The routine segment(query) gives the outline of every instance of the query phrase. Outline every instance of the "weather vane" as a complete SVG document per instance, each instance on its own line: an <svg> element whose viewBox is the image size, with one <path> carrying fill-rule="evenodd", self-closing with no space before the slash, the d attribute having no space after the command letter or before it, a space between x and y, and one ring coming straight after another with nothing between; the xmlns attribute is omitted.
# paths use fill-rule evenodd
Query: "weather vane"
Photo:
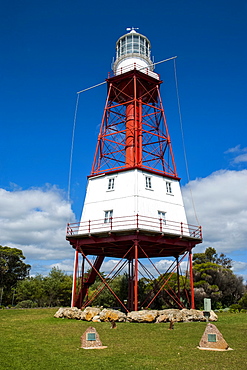
<svg viewBox="0 0 247 370"><path fill-rule="evenodd" d="M126 28L127 31L135 30L139 30L139 28L132 27L130 28Z"/></svg>

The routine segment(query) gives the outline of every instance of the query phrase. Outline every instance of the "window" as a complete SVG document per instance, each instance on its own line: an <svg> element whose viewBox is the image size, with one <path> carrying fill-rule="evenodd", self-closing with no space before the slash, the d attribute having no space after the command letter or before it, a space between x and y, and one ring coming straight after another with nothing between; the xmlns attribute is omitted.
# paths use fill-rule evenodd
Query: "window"
<svg viewBox="0 0 247 370"><path fill-rule="evenodd" d="M109 210L105 211L104 223L110 223L113 215L113 210Z"/></svg>
<svg viewBox="0 0 247 370"><path fill-rule="evenodd" d="M172 187L171 184L172 186L171 182L166 182L166 191L168 194L172 194Z"/></svg>
<svg viewBox="0 0 247 370"><path fill-rule="evenodd" d="M166 212L160 211L158 211L158 215L160 222L161 220L163 224L166 224Z"/></svg>
<svg viewBox="0 0 247 370"><path fill-rule="evenodd" d="M147 190L148 189L152 189L151 178L152 177L147 176L145 177L146 185Z"/></svg>
<svg viewBox="0 0 247 370"><path fill-rule="evenodd" d="M109 178L108 181L108 190L114 190L114 180L116 179L112 178Z"/></svg>
<svg viewBox="0 0 247 370"><path fill-rule="evenodd" d="M140 35L136 34L127 34L129 35L125 36L118 41L117 46L117 52L116 54L117 58L118 58L127 54L134 53L141 54L146 57L150 59L150 44L148 40L144 37Z"/></svg>

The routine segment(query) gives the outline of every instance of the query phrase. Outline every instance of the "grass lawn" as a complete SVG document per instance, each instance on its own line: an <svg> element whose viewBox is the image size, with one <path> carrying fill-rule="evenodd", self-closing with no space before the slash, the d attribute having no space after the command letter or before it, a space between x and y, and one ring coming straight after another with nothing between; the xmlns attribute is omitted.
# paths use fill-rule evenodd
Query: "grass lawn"
<svg viewBox="0 0 247 370"><path fill-rule="evenodd" d="M6 309L0 311L0 369L33 370L50 370L71 369L75 370L138 369L156 369L179 370L186 369L205 370L216 369L247 370L247 314L242 313L236 314L220 313L216 325L233 351L226 352L204 351L196 349L207 323L175 323L174 330L168 330L170 323L150 324L126 323L118 323L116 329L110 329L110 323L93 323L82 321L63 319L52 318L57 309ZM88 350L80 349L80 337L89 326L94 326L98 332L103 345L108 346L108 349L96 350Z"/></svg>

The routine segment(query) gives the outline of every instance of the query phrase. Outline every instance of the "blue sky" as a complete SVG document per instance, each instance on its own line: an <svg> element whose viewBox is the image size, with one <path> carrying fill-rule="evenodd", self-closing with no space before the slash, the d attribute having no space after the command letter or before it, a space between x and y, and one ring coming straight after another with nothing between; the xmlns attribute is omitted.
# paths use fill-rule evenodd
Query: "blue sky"
<svg viewBox="0 0 247 370"><path fill-rule="evenodd" d="M148 37L151 42L155 62L177 55L176 64L184 134L190 177L190 185L186 174L174 78L173 61L158 65L156 69L164 82L161 90L176 162L189 218L194 222L192 209L189 199L190 188L193 194L199 220L204 230L204 242L197 252L211 245L235 261L234 271L247 277L246 237L247 209L247 152L246 134L247 62L246 42L247 28L247 0L169 1L126 1L122 3L96 1L92 2L63 0L57 1L14 0L1 2L0 27L1 58L0 63L0 118L1 130L0 161L0 244L18 247L23 250L28 262L32 264L32 273L46 273L54 264L69 272L72 267L73 251L65 240L65 225L68 220L79 219L84 197L87 176L90 172L98 131L106 96L106 85L81 94L76 125L71 183L72 209L67 202L70 150L77 91L104 81L111 68L112 59L115 55L115 44L118 38L126 32L126 27L139 27L139 32Z"/></svg>

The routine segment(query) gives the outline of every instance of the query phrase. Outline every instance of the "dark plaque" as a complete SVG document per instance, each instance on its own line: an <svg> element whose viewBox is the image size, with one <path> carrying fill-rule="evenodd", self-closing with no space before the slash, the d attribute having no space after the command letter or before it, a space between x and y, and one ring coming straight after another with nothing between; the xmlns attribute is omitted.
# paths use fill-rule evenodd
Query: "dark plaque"
<svg viewBox="0 0 247 370"><path fill-rule="evenodd" d="M96 333L87 333L87 340L90 341L96 341Z"/></svg>
<svg viewBox="0 0 247 370"><path fill-rule="evenodd" d="M208 334L208 342L216 342L216 334Z"/></svg>

